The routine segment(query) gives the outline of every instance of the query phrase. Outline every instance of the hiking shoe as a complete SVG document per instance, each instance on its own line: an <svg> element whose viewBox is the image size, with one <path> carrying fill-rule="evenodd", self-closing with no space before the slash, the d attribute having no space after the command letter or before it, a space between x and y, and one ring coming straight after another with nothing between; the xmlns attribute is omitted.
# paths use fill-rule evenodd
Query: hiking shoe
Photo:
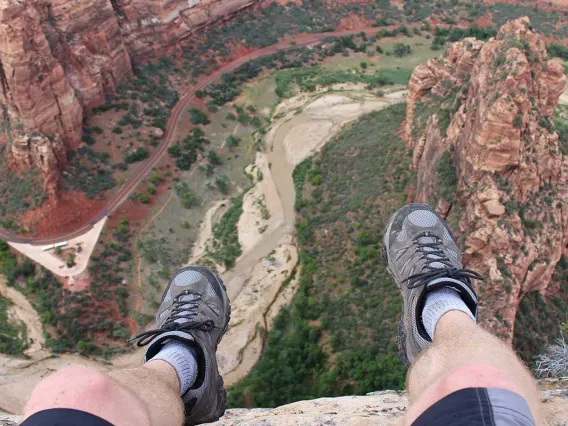
<svg viewBox="0 0 568 426"><path fill-rule="evenodd" d="M398 328L397 341L401 361L408 366L412 364L419 353L431 345L432 340L423 326L421 315L426 295L439 288L449 287L457 291L473 315L477 320L477 298L471 283L471 279L484 279L481 275L473 271L462 268L461 255L450 229L442 218L426 204L409 204L398 210L390 219L385 230L383 245L383 254L389 271L401 292L403 300L403 314Z"/></svg>
<svg viewBox="0 0 568 426"><path fill-rule="evenodd" d="M144 332L135 337L138 346L148 345L145 356L146 362L156 355L167 341L176 339L191 345L196 349L198 362L198 373L196 381L182 397L185 408L185 426L216 421L225 414L226 402L226 391L223 385L223 380L218 371L216 356L216 349L228 327L231 309L225 286L220 278L207 268L196 266L188 266L177 272L167 286L156 316L156 329Z"/></svg>

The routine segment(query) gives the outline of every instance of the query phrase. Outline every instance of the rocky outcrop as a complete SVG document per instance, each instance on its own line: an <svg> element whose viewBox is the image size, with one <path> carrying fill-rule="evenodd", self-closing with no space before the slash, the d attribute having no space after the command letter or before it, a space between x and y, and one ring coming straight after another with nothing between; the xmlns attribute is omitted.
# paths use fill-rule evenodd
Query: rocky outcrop
<svg viewBox="0 0 568 426"><path fill-rule="evenodd" d="M37 131L50 135L60 134L69 149L79 143L82 117L82 108L61 64L52 54L49 42L42 28L42 17L38 10L26 3L22 3L11 0L0 0L0 79L2 86L0 93L0 101L4 106L4 118L10 120L12 127L22 126L26 129Z"/></svg>
<svg viewBox="0 0 568 426"><path fill-rule="evenodd" d="M406 413L408 401L404 393L393 391L381 391L371 393L365 396L348 396L333 398L323 398L297 402L275 408L262 409L229 409L220 420L210 424L214 426L231 426L235 425L246 426L290 426L351 425L363 426L370 425L377 426L398 424ZM542 424L550 426L562 425L568 416L567 384L563 381L557 381L550 389L541 391L545 417ZM0 426L16 426L22 419L16 416L0 413Z"/></svg>
<svg viewBox="0 0 568 426"><path fill-rule="evenodd" d="M377 426L398 424L406 413L408 401L404 393L393 391L381 391L371 393L365 396L348 396L333 398L323 398L297 402L275 408L262 409L229 409L220 420L210 424L214 426L231 426L235 425L246 426L290 426L351 425L363 426L370 425ZM565 381L557 381L551 389L541 391L545 417L542 424L550 426L562 425L568 416L568 401ZM16 426L21 419L17 416L0 413L0 426Z"/></svg>
<svg viewBox="0 0 568 426"><path fill-rule="evenodd" d="M400 424L407 410L408 400L404 393L392 391L382 391L371 393L365 396L347 396L335 398L324 398L298 402L271 409L229 409L221 420L211 424L218 426L230 426L234 425L247 426L295 426L299 425L308 426L330 425L377 426ZM563 425L568 414L568 402L565 381L558 381L553 385L554 389L541 391L544 415L542 425L556 426Z"/></svg>
<svg viewBox="0 0 568 426"><path fill-rule="evenodd" d="M61 170L66 161L66 150L64 145L58 136L54 137L48 137L38 133L34 133L31 135L22 133L13 139L11 149L14 164L17 169L24 169L33 168L39 170L43 178L44 186L44 190L51 195L55 194L59 180Z"/></svg>
<svg viewBox="0 0 568 426"><path fill-rule="evenodd" d="M137 57L157 53L181 40L195 35L205 26L220 19L225 19L237 12L258 2L258 0L162 0L158 1L148 0L110 0L118 18L124 40L131 55Z"/></svg>
<svg viewBox="0 0 568 426"><path fill-rule="evenodd" d="M4 118L9 121L12 128L17 127L51 136L58 135L67 150L76 148L80 144L83 112L103 103L107 95L113 93L119 84L132 74L131 57L139 59L147 55L164 54L164 48L192 35L209 23L228 17L258 0L251 0L51 0L0 0L0 101L4 106ZM15 156L17 167L22 168L30 162L18 163L26 155Z"/></svg>
<svg viewBox="0 0 568 426"><path fill-rule="evenodd" d="M481 294L480 315L482 323L511 340L517 307L524 294L533 290L545 291L568 240L567 179L568 162L560 152L558 137L550 120L566 81L562 66L552 61L547 61L544 41L529 29L529 18L522 18L503 25L496 38L484 43L471 39L455 43L444 57L417 68L411 79L408 98L408 110L405 131L409 146L414 149L414 162L418 176L416 199L432 203L456 218L464 242L464 266L484 273L486 281L477 285ZM448 157L455 168L454 177L449 176Z"/></svg>

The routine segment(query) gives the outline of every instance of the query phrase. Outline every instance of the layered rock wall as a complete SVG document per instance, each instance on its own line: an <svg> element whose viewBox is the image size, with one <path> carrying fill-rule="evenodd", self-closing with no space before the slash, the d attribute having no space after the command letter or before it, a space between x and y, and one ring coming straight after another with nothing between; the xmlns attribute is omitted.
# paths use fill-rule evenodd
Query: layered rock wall
<svg viewBox="0 0 568 426"><path fill-rule="evenodd" d="M470 39L454 44L447 55L417 68L410 82L405 133L409 146L414 149L414 162L418 175L416 196L419 201L436 203L443 214L452 213L459 221L458 231L463 238L465 267L483 272L487 280L477 286L481 294L480 315L482 322L505 338L512 339L516 310L523 296L530 291L545 291L568 240L567 178L568 162L559 149L559 140L551 122L552 114L567 81L562 66L547 59L544 41L531 30L528 18L522 18L503 25L496 38L483 43ZM440 168L444 154L449 153L455 166L456 182L451 182ZM453 197L442 196L443 189L455 184ZM431 108L431 117L417 115L425 108Z"/></svg>
<svg viewBox="0 0 568 426"><path fill-rule="evenodd" d="M82 107L75 92L69 83L62 64L53 56L48 39L42 28L42 18L40 12L30 5L9 0L0 0L0 78L2 85L0 100L4 110L4 119L12 128L17 126L51 135L60 135L68 148L72 148L79 142L82 117Z"/></svg>
<svg viewBox="0 0 568 426"><path fill-rule="evenodd" d="M112 0L112 4L118 19L123 37L129 52L134 58L157 53L164 48L172 45L181 40L196 34L205 26L220 19L228 18L237 12L258 2L260 0L163 0L159 1L145 0Z"/></svg>
<svg viewBox="0 0 568 426"><path fill-rule="evenodd" d="M60 152L76 148L81 142L83 112L103 103L106 95L113 93L118 85L132 74L132 59L164 52L164 48L192 35L209 23L229 16L259 0L36 0L0 0L0 102L3 106L5 129L22 129L28 132L40 132L52 138L53 158L60 158ZM26 161L36 155L32 143L20 143L13 150L16 168L36 166L37 161ZM31 150L22 152L26 145ZM52 180L51 174L45 178Z"/></svg>

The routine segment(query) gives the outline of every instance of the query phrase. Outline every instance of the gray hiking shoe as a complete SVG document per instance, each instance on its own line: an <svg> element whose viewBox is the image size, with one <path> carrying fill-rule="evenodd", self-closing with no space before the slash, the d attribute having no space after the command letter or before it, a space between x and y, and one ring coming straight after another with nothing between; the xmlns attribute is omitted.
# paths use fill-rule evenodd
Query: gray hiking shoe
<svg viewBox="0 0 568 426"><path fill-rule="evenodd" d="M421 315L426 295L433 290L444 287L451 287L457 291L477 320L477 298L471 284L471 279L483 280L481 275L473 271L462 268L460 252L453 238L453 234L443 219L426 204L409 204L398 210L390 219L385 230L383 245L383 252L388 268L402 294L403 302L403 313L398 329L397 340L401 361L409 367L420 353L433 343L423 325Z"/></svg>
<svg viewBox="0 0 568 426"><path fill-rule="evenodd" d="M226 406L226 391L223 385L223 380L218 371L216 356L216 349L228 327L231 309L225 286L220 278L206 267L190 266L182 269L176 273L166 288L156 316L156 329L144 332L135 337L138 346L149 344L145 357L146 361L155 356L166 342L172 339L180 340L194 347L198 355L198 374L195 383L182 397L185 408L185 426L216 421L223 416Z"/></svg>

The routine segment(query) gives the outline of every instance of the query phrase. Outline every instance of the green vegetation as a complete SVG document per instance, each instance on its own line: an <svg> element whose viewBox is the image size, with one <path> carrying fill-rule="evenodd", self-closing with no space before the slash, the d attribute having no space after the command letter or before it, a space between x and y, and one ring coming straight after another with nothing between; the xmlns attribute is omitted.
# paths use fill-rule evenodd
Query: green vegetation
<svg viewBox="0 0 568 426"><path fill-rule="evenodd" d="M380 86L398 84L407 84L413 71L412 69L382 69L369 73L359 70L356 71L324 68L316 65L314 66L297 69L285 70L276 74L276 93L281 97L288 97L294 94L292 87L297 86L303 91L314 91L318 88L340 83L366 83L369 90Z"/></svg>
<svg viewBox="0 0 568 426"><path fill-rule="evenodd" d="M27 330L25 324L9 318L7 310L11 304L11 302L0 295L0 353L12 355L21 355L27 347Z"/></svg>
<svg viewBox="0 0 568 426"><path fill-rule="evenodd" d="M393 54L398 57L403 57L411 54L412 50L410 45L401 43L396 43L393 49Z"/></svg>
<svg viewBox="0 0 568 426"><path fill-rule="evenodd" d="M224 175L220 175L222 176L217 176L215 180L215 184L218 190L223 194L227 194L229 190L230 181L228 177Z"/></svg>
<svg viewBox="0 0 568 426"><path fill-rule="evenodd" d="M559 144L560 150L563 155L568 155L568 106L562 105L558 105L554 112L553 122L556 129L559 135Z"/></svg>
<svg viewBox="0 0 568 426"><path fill-rule="evenodd" d="M405 105L399 104L366 115L344 129L323 148L321 157L301 163L294 172L295 185L303 201L298 203L297 236L300 252L300 288L289 307L282 310L268 336L264 352L250 374L229 391L230 406L275 406L293 401L325 396L363 393L378 389L404 387L404 368L397 358L394 338L400 314L400 300L397 288L385 269L379 250L384 225L397 206L406 202L408 184L413 180L410 170L411 157L404 144L396 135L405 116Z"/></svg>
<svg viewBox="0 0 568 426"><path fill-rule="evenodd" d="M225 143L227 147L232 148L236 147L238 146L240 142L240 138L236 137L233 135L229 135L226 139Z"/></svg>
<svg viewBox="0 0 568 426"><path fill-rule="evenodd" d="M479 40L485 41L492 37L496 37L497 31L494 27L488 27L480 28L475 24L465 29L458 27L445 28L439 27L435 27L434 32L435 37L432 42L431 50L441 50L444 45L448 42L455 42L467 37L473 37Z"/></svg>
<svg viewBox="0 0 568 426"><path fill-rule="evenodd" d="M5 146L0 146L0 216L4 218L14 215L22 213L28 210L36 208L42 205L47 196L43 189L44 184L37 170L29 170L18 173L16 173L6 165L6 156L4 152Z"/></svg>
<svg viewBox="0 0 568 426"><path fill-rule="evenodd" d="M568 314L566 308L566 294L568 294L568 258L562 256L552 277L552 282L559 287L553 294L544 296L538 291L528 293L522 298L516 315L513 342L513 346L525 362L531 364L535 356L543 352L545 348L562 335L567 336Z"/></svg>
<svg viewBox="0 0 568 426"><path fill-rule="evenodd" d="M149 157L149 153L147 149L142 147L138 147L132 152L126 155L125 160L124 158L125 163L130 164L136 162L142 161L148 158Z"/></svg>
<svg viewBox="0 0 568 426"><path fill-rule="evenodd" d="M199 205L200 201L198 197L190 190L188 184L185 182L179 182L175 184L175 191L178 196L183 207L188 209L193 207Z"/></svg>
<svg viewBox="0 0 568 426"><path fill-rule="evenodd" d="M108 164L110 159L110 155L106 153L98 153L87 147L81 147L74 151L68 152L68 161L62 181L62 187L66 190L75 190L84 192L88 198L93 198L100 193L112 188L117 184L113 176L113 172L112 167Z"/></svg>
<svg viewBox="0 0 568 426"><path fill-rule="evenodd" d="M554 57L558 57L564 60L568 60L568 48L563 45L556 43L552 43L546 46L548 54Z"/></svg>
<svg viewBox="0 0 568 426"><path fill-rule="evenodd" d="M89 145L93 145L95 142L95 141L94 137L90 134L87 133L82 136L82 141Z"/></svg>
<svg viewBox="0 0 568 426"><path fill-rule="evenodd" d="M196 125L200 124L205 125L209 124L211 122L208 117L206 113L197 108L191 108L190 111L190 119L191 123Z"/></svg>
<svg viewBox="0 0 568 426"><path fill-rule="evenodd" d="M6 241L0 241L0 272L8 277L8 285L14 286L26 296L38 313L44 328L47 345L55 352L64 352L76 350L84 353L108 356L122 350L124 339L130 334L121 319L127 314L126 301L128 294L125 287L120 287L122 268L121 264L132 257L127 247L130 235L126 232L115 234L99 255L93 256L89 269L94 278L88 290L72 292L63 288L61 283L49 272L42 268L36 269L33 263L25 261L18 265L17 259L9 250ZM5 316L7 302L0 297L0 352L19 353L26 347L25 327L8 322ZM101 335L109 339L109 343L99 343ZM75 258L71 253L67 261ZM117 301L119 309L117 313Z"/></svg>
<svg viewBox="0 0 568 426"><path fill-rule="evenodd" d="M437 165L437 177L440 190L439 191L440 199L451 202L455 200L457 189L457 176L453 158L451 153L449 151L445 151Z"/></svg>
<svg viewBox="0 0 568 426"><path fill-rule="evenodd" d="M176 167L182 170L189 170L191 166L197 159L197 150L203 151L203 144L209 144L209 140L205 136L205 134L201 128L195 128L190 130L189 134L185 137L181 143L179 141L169 147L168 152L175 160Z"/></svg>
<svg viewBox="0 0 568 426"><path fill-rule="evenodd" d="M242 206L244 194L231 199L231 205L222 217L220 221L213 228L213 244L212 251L207 254L218 263L222 263L228 268L233 267L235 260L241 255L242 250L238 240L238 236L237 225L243 210Z"/></svg>

